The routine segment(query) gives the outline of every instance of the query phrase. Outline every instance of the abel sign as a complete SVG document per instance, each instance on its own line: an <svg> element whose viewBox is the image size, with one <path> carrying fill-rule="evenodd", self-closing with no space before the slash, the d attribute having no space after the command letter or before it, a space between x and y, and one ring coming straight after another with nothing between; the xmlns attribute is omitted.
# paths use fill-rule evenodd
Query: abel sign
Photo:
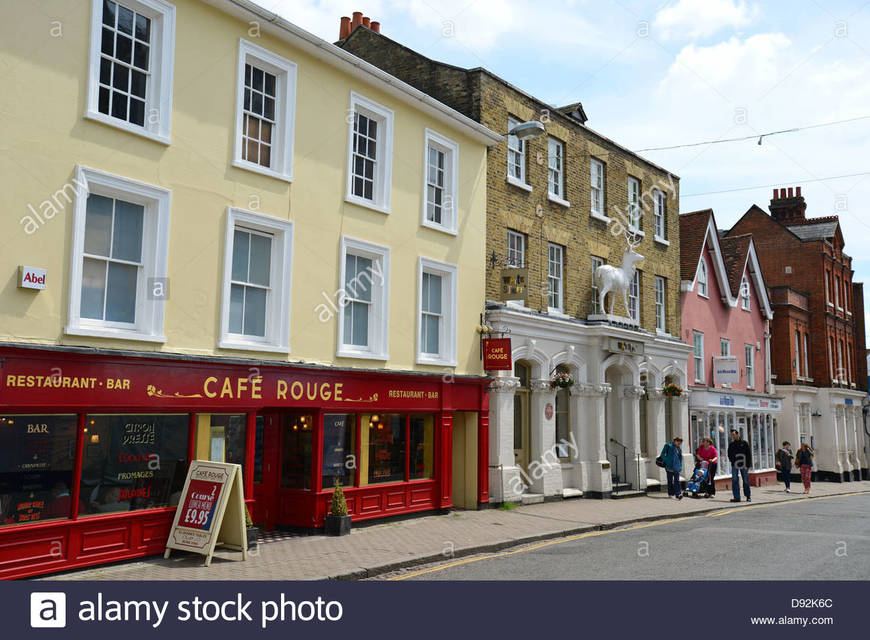
<svg viewBox="0 0 870 640"><path fill-rule="evenodd" d="M205 566L209 566L216 545L242 551L243 560L247 560L247 541L242 483L241 466L236 464L196 460L191 463L182 494L182 498L176 511L164 557L169 558L171 549L185 550L206 555Z"/></svg>
<svg viewBox="0 0 870 640"><path fill-rule="evenodd" d="M27 289L44 290L46 287L46 270L43 269L19 265L19 280L18 287Z"/></svg>

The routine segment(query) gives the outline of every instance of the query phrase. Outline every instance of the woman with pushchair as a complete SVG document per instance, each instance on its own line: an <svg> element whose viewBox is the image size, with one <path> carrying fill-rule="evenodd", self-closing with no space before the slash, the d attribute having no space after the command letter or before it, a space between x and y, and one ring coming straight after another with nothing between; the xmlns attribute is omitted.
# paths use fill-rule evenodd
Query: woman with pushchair
<svg viewBox="0 0 870 640"><path fill-rule="evenodd" d="M706 498L711 498L715 496L715 478L717 467L718 457L718 453L711 438L707 437L703 437L700 444L695 453L696 461L699 463L706 462L707 469L706 476L702 484L701 488Z"/></svg>

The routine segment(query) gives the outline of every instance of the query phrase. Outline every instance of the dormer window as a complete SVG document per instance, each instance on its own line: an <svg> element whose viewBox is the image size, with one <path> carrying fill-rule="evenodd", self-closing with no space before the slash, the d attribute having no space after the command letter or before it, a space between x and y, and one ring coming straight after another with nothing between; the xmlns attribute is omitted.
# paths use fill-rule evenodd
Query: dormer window
<svg viewBox="0 0 870 640"><path fill-rule="evenodd" d="M704 297L708 297L708 277L706 261L701 259L697 275L697 290L698 294Z"/></svg>
<svg viewBox="0 0 870 640"><path fill-rule="evenodd" d="M742 309L749 311L751 308L751 302L750 287L748 279L744 276L741 282L740 292L741 304Z"/></svg>

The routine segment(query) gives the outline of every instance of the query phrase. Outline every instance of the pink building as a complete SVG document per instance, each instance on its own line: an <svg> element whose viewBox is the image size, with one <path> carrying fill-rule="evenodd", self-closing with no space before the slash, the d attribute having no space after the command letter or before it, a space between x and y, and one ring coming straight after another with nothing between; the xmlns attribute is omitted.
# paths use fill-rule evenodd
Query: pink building
<svg viewBox="0 0 870 640"><path fill-rule="evenodd" d="M695 348L688 364L690 431L686 451L695 451L703 436L710 436L720 453L717 477L730 476L731 471L726 452L731 430L736 428L752 446L751 482L756 485L773 483L776 478L774 454L778 447L778 421L782 408L782 398L773 394L769 365L771 308L752 237L747 235L725 237L718 232L713 211L708 210L680 215L681 263L681 304L683 339Z"/></svg>

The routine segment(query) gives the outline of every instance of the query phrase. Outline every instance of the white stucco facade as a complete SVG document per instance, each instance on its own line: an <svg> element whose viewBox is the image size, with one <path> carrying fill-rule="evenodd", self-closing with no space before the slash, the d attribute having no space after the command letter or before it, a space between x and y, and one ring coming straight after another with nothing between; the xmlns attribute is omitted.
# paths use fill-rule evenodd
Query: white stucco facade
<svg viewBox="0 0 870 640"><path fill-rule="evenodd" d="M685 388L689 346L675 338L610 324L593 324L500 306L487 312L487 322L497 330L507 332L512 341L513 371L490 372L494 378L490 393L490 486L491 502L517 501L523 493L543 495L545 499L573 496L604 497L613 492L614 482L644 490L650 481L664 483L664 472L653 463L668 436L688 433L688 395L666 399L660 391L666 379ZM567 371L575 382L567 389L552 388L550 382L555 371Z"/></svg>

